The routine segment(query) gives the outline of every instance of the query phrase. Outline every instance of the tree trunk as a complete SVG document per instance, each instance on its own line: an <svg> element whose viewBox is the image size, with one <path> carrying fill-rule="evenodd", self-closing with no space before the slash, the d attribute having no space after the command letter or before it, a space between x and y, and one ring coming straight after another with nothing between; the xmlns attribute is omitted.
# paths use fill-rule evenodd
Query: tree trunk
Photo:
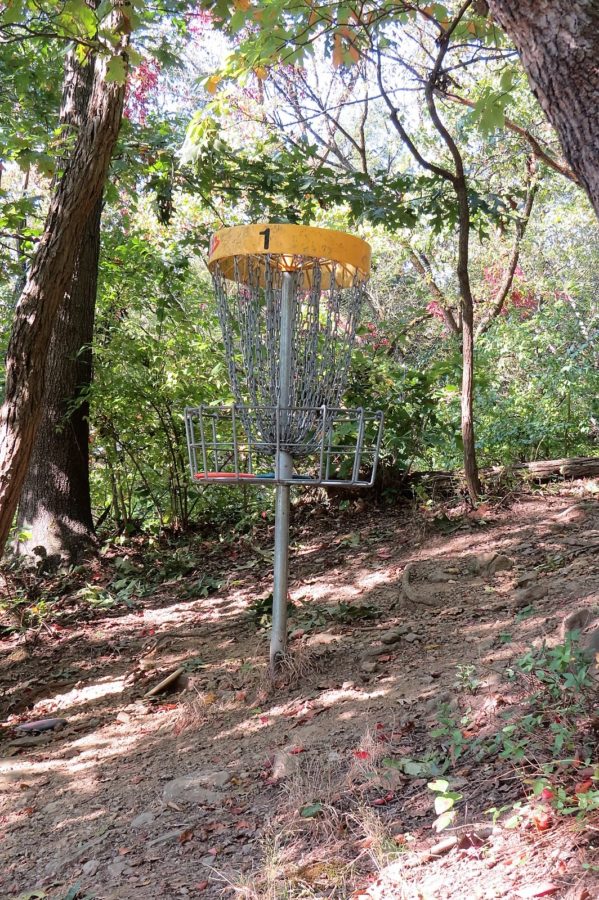
<svg viewBox="0 0 599 900"><path fill-rule="evenodd" d="M42 415L25 483L20 497L15 550L22 555L36 555L72 562L92 540L94 531L89 486L89 404L87 396L92 374L91 348L97 288L102 200L99 198L85 226L72 282L60 306L51 339L45 373L45 390ZM92 89L96 60L92 57L88 64L82 64L74 50L67 55L60 121L67 136L76 135L85 122Z"/></svg>
<svg viewBox="0 0 599 900"><path fill-rule="evenodd" d="M488 0L491 12L515 44L535 95L558 134L566 158L587 191L599 218L599 3L595 0Z"/></svg>
<svg viewBox="0 0 599 900"><path fill-rule="evenodd" d="M35 551L37 555L73 562L93 540L94 530L91 507L89 477L89 404L87 395L92 373L91 347L97 287L102 202L100 198L85 226L76 270L71 286L60 307L52 335L45 374L46 385L42 415L25 483L21 494L17 524L18 534L27 534L23 539L17 537L16 550L20 555L29 555Z"/></svg>
<svg viewBox="0 0 599 900"><path fill-rule="evenodd" d="M29 270L26 283L17 306L7 354L5 399L0 414L0 555L4 549L28 468L43 410L46 360L57 312L73 277L83 232L90 216L101 196L111 156L119 132L124 96L124 84L105 81L106 64L104 60L97 65L86 120L80 129L72 152L54 191L41 240ZM122 22L121 29L126 30L130 23ZM128 38L123 33L123 46Z"/></svg>

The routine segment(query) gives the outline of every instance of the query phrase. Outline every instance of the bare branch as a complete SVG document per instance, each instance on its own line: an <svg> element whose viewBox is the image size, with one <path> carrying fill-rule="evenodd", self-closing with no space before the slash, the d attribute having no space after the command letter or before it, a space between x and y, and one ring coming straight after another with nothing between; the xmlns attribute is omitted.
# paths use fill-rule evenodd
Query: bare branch
<svg viewBox="0 0 599 900"><path fill-rule="evenodd" d="M504 306L505 301L512 286L521 251L521 245L530 217L535 197L538 190L538 181L535 170L531 174L525 202L521 217L517 220L514 242L504 276L495 296L493 304L487 315L482 318L476 330L476 337L478 338L487 331L492 323L500 314Z"/></svg>

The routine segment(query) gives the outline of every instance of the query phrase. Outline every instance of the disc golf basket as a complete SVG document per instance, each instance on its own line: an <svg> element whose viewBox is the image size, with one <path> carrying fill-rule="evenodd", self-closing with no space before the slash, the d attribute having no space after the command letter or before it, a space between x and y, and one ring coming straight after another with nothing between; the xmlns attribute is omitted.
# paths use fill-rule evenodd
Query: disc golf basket
<svg viewBox="0 0 599 900"><path fill-rule="evenodd" d="M189 407L184 410L191 476L197 484L262 484L276 487L273 607L270 658L273 669L286 649L290 490L291 486L320 485L344 488L369 487L374 483L383 428L382 413L342 407L352 348L370 269L370 246L357 237L332 230L280 224L231 227L217 232L211 240L209 263L215 290L234 405Z"/></svg>

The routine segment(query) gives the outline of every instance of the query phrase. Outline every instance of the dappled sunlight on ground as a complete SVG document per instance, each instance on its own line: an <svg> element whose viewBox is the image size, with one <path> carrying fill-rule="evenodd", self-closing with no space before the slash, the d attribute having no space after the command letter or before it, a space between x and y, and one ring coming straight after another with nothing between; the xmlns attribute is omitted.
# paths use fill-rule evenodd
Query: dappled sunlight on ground
<svg viewBox="0 0 599 900"><path fill-rule="evenodd" d="M487 810L526 802L513 761L452 762L451 776L461 797L455 842L438 856L426 856L441 837L434 831L434 796L427 786L444 754L451 763L447 740L430 736L439 725L439 707L451 709L465 734L491 733L500 713L522 701L521 689L505 681L505 668L534 643L557 644L564 611L599 598L599 566L589 557L574 569L565 539L599 527L599 515L568 529L556 524L556 515L574 502L565 490L560 496L524 497L509 510L489 511L483 523L462 516L448 535L377 511L333 529L330 521L311 524L292 560L290 668L275 686L267 679L267 639L248 611L271 591L270 562L249 545L205 559L198 546L198 571L160 585L131 609L114 610L40 638L30 655L4 672L5 721L0 776L6 867L0 878L0 895L10 897L38 887L57 900L77 881L98 900L221 897L227 884L254 881L248 897L268 897L268 867L290 896L346 899L361 887L360 900L408 898L516 897L525 883L551 879L558 898L594 876L581 863L595 858L571 828L554 839L525 825L512 831L494 825ZM14 744L16 723L51 715L64 716L67 727L30 744ZM518 578L532 570L548 590L532 603L518 606ZM509 556L510 566L494 574L469 568L472 558L491 551ZM186 677L172 692L144 700L147 691L180 665ZM218 585L207 597L182 596L207 571ZM560 578L560 552L568 569L568 589ZM480 830L482 844L457 841Z"/></svg>

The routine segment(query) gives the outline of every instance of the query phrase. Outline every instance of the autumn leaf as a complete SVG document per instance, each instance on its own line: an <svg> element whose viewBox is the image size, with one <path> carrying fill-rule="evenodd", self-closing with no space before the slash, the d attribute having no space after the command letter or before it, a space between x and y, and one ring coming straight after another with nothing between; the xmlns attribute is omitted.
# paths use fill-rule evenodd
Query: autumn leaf
<svg viewBox="0 0 599 900"><path fill-rule="evenodd" d="M208 78L205 84L206 91L210 94L215 94L219 83L221 80L220 76L214 75Z"/></svg>

